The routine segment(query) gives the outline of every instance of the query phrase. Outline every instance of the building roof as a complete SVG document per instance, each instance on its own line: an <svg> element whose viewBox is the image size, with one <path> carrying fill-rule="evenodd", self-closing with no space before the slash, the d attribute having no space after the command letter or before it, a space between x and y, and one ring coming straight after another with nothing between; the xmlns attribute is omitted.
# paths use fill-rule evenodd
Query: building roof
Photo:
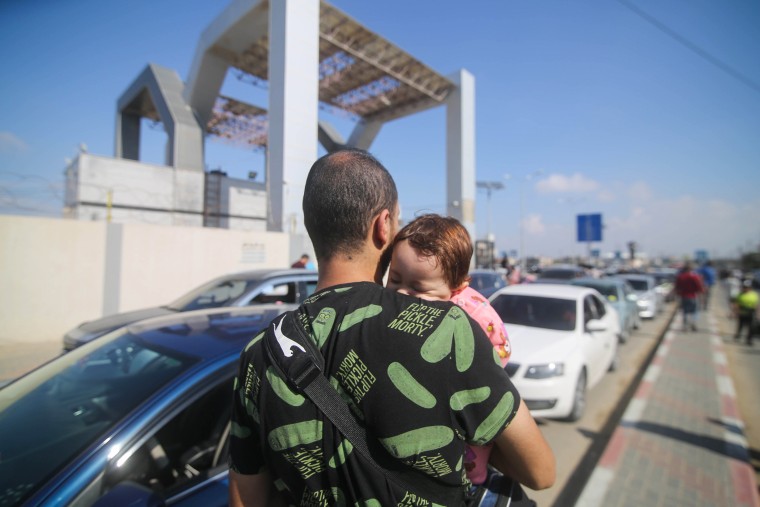
<svg viewBox="0 0 760 507"><path fill-rule="evenodd" d="M320 4L319 45L319 98L321 106L351 116L368 120L387 121L442 104L453 87L451 81L386 39L365 27L342 11L322 0ZM206 133L223 141L244 146L261 146L267 144L267 110L221 95L215 101L208 124L204 126ZM221 37L212 43L211 52L239 71L239 77L249 77L243 81L268 82L269 60L269 27L260 32L258 38L241 49L225 43L225 37ZM157 120L159 119L148 97L134 106L139 106L141 116ZM263 1L257 16L264 16L269 5Z"/></svg>

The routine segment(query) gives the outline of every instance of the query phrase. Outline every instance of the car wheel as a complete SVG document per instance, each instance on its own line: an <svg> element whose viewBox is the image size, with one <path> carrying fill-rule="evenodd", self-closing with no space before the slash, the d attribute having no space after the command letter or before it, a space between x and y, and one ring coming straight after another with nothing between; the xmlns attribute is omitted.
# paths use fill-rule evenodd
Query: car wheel
<svg viewBox="0 0 760 507"><path fill-rule="evenodd" d="M573 396L573 405L571 410L566 419L567 421L572 422L578 421L583 415L585 411L586 401L586 375L585 370L582 370L577 381Z"/></svg>

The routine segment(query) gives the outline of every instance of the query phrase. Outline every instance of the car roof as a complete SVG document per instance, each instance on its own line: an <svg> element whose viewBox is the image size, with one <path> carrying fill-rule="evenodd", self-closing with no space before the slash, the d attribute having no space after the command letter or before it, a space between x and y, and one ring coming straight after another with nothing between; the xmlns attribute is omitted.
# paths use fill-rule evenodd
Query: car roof
<svg viewBox="0 0 760 507"><path fill-rule="evenodd" d="M217 280L230 279L258 279L267 280L265 279L293 276L308 276L310 275L316 278L318 274L316 270L309 270L298 268L286 269L262 269L242 271L225 274L217 277Z"/></svg>
<svg viewBox="0 0 760 507"><path fill-rule="evenodd" d="M595 284L600 286L609 285L622 285L626 283L626 281L622 279L613 277L600 278L586 277L572 279L569 283L575 285Z"/></svg>
<svg viewBox="0 0 760 507"><path fill-rule="evenodd" d="M654 275L644 274L636 274L629 273L625 274L619 274L613 275L616 277L633 280L647 280L654 279Z"/></svg>
<svg viewBox="0 0 760 507"><path fill-rule="evenodd" d="M499 295L524 295L559 298L566 299L576 299L586 294L597 293L594 290L586 287L567 284L551 284L547 283L541 284L529 284L518 284L509 286L501 289L494 293L492 298L496 298Z"/></svg>
<svg viewBox="0 0 760 507"><path fill-rule="evenodd" d="M296 308L294 304L264 304L246 307L225 307L197 310L156 317L134 323L112 333L107 336L133 335L150 344L199 357L208 358L215 357L233 352L237 353L276 317L285 311Z"/></svg>

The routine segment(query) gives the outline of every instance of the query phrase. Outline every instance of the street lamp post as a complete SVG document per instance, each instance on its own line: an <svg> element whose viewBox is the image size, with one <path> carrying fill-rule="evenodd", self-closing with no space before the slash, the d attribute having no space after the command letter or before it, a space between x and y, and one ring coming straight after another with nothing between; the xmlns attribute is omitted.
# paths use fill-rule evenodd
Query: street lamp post
<svg viewBox="0 0 760 507"><path fill-rule="evenodd" d="M477 181L476 184L478 188L482 188L486 189L487 194L487 234L486 239L490 241L491 233L491 196L492 190L500 190L504 188L504 184L498 181Z"/></svg>
<svg viewBox="0 0 760 507"><path fill-rule="evenodd" d="M523 176L518 186L519 198L519 245L520 269L524 274L526 267L526 256L524 234L525 236L523 218L524 212L523 183L528 181L535 177L543 174L543 170L537 170ZM511 174L505 174L504 179L511 179Z"/></svg>

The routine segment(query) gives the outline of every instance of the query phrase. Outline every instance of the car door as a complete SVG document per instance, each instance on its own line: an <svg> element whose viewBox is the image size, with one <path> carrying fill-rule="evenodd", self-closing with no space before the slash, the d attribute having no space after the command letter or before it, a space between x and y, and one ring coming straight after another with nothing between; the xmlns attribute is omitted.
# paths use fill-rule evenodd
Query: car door
<svg viewBox="0 0 760 507"><path fill-rule="evenodd" d="M605 311L604 303L592 294L587 294L584 298L583 304L584 310L584 327L583 332L589 345L587 349L588 354L589 386L595 385L605 372L609 364L611 355L614 351L611 346L609 336L611 332L615 327L610 325L609 321L613 314ZM591 320L598 320L605 324L606 329L603 331L588 331L586 325Z"/></svg>
<svg viewBox="0 0 760 507"><path fill-rule="evenodd" d="M211 377L205 377L166 413L157 414L136 436L111 458L98 480L86 487L72 505L78 507L108 507L124 505L159 505L221 507L227 505L228 478L227 451L227 438L230 427L231 396L234 368L226 368Z"/></svg>

